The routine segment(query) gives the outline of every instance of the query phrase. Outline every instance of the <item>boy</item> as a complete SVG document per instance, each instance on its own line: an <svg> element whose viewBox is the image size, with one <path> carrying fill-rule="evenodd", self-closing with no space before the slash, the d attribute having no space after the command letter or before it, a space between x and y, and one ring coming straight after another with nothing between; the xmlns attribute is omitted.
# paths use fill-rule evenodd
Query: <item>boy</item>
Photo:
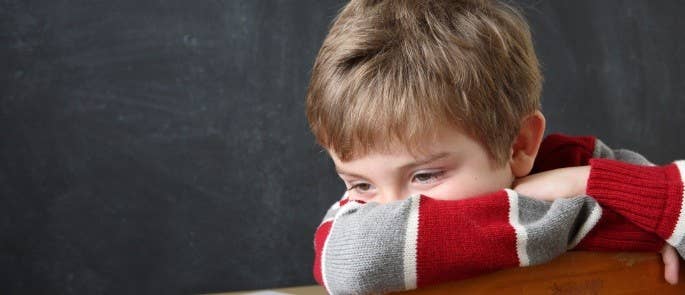
<svg viewBox="0 0 685 295"><path fill-rule="evenodd" d="M527 266L546 262L570 249L659 251L665 240L684 255L683 179L685 163L679 162L664 166L653 166L640 155L624 150L612 150L592 137L549 136L543 141L546 120L540 110L541 77L526 20L513 8L500 2L482 0L438 1L391 0L353 0L338 14L317 57L307 95L307 117L318 143L328 151L348 189L342 200L331 207L316 232L314 276L331 293L362 293L399 291L473 276L508 267ZM678 260L672 248L667 248L671 262ZM528 197L553 200L548 203Z"/></svg>

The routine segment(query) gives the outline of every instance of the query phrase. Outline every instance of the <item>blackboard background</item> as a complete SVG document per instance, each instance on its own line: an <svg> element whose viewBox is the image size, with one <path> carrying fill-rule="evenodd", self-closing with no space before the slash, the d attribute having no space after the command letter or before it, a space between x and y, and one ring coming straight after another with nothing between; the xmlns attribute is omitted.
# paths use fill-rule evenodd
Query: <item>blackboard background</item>
<svg viewBox="0 0 685 295"><path fill-rule="evenodd" d="M332 18L345 1L135 1L131 0L107 1L0 0L0 55L3 63L0 80L0 293L130 294L195 293L312 284L312 235L326 208L338 197L344 186L335 177L332 166L308 132L303 111L303 100L311 66ZM685 79L684 1L612 1L577 0L573 1L518 1L528 15L545 75L543 102L550 132L597 135L610 145L636 149L658 163L685 157Z"/></svg>

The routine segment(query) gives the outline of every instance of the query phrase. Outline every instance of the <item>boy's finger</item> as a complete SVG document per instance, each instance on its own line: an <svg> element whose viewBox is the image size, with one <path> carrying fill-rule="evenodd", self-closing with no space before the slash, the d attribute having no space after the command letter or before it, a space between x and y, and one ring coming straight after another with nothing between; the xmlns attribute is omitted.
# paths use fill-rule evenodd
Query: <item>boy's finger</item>
<svg viewBox="0 0 685 295"><path fill-rule="evenodd" d="M673 247L668 245L663 248L662 254L662 259L664 263L664 277L666 281L670 284L674 285L678 283L679 273L679 259L678 255Z"/></svg>

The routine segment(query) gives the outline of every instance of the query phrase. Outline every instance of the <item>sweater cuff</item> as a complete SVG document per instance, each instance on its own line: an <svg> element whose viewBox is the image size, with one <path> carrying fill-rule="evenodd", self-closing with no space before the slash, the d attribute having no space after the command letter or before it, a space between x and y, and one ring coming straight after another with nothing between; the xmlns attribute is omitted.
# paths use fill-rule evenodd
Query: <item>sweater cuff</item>
<svg viewBox="0 0 685 295"><path fill-rule="evenodd" d="M685 218L683 188L685 169L685 161L679 161L663 166L642 166L606 159L590 159L591 170L586 189L587 194L593 197L602 205L610 208L645 230L655 233L673 245L679 245L685 232Z"/></svg>

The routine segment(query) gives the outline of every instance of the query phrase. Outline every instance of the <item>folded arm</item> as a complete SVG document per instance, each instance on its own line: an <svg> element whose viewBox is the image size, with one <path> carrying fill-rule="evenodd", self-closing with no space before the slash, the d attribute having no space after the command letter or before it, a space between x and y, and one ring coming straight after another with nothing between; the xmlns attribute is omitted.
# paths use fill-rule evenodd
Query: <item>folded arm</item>
<svg viewBox="0 0 685 295"><path fill-rule="evenodd" d="M544 171L517 181L516 190L526 195L539 199L552 200L561 197L569 197L585 194L595 198L605 210L605 215L611 215L612 220L625 219L631 223L621 222L614 222L608 225L600 224L599 227L612 226L631 227L635 226L648 233L657 235L677 249L681 256L685 255L685 242L682 237L685 233L685 224L677 224L685 218L685 199L682 185L685 173L685 161L678 161L662 166L657 166L636 152L624 149L612 149L598 139L591 137L571 137L558 134L554 134L547 137L542 145L540 155L536 161L536 167ZM593 240L596 236L592 232L587 240Z"/></svg>
<svg viewBox="0 0 685 295"><path fill-rule="evenodd" d="M588 194L597 195L603 211L594 199L587 196L556 200L551 203L524 197L509 189L474 198L454 201L442 201L423 196L414 196L404 200L386 204L366 203L344 199L331 207L316 232L314 245L315 251L314 276L331 294L383 292L406 290L448 281L462 279L504 268L544 263L571 249L620 251L627 250L660 251L664 238L675 242L682 257L682 235L677 229L683 227L683 218L680 214L683 200L683 172L681 162L659 167L651 167L626 164L611 160L616 154L610 154L600 148L575 158L579 165L587 165L595 152L606 153L608 159L592 160L592 185L588 185ZM635 190L616 189L616 184L626 182L626 174L630 183L643 188ZM652 210L640 210L646 206L659 207ZM620 173L622 177L613 177L613 173ZM554 160L554 151L547 155ZM554 169L553 164L545 169ZM564 163L570 167L575 163Z"/></svg>
<svg viewBox="0 0 685 295"><path fill-rule="evenodd" d="M315 248L316 256L314 268L315 278L332 294L351 293L389 292L412 289L444 282L463 279L505 268L539 264L549 261L577 245L595 226L602 216L602 209L591 197L579 197L568 199L558 199L551 203L519 196L515 191L509 189L469 199L451 201L437 200L424 196L413 196L405 200L382 204L343 200L329 210L327 217L317 230L315 238ZM639 248L643 242L626 239L623 243ZM611 248L614 243L607 243L606 247ZM650 242L659 243L657 237Z"/></svg>

